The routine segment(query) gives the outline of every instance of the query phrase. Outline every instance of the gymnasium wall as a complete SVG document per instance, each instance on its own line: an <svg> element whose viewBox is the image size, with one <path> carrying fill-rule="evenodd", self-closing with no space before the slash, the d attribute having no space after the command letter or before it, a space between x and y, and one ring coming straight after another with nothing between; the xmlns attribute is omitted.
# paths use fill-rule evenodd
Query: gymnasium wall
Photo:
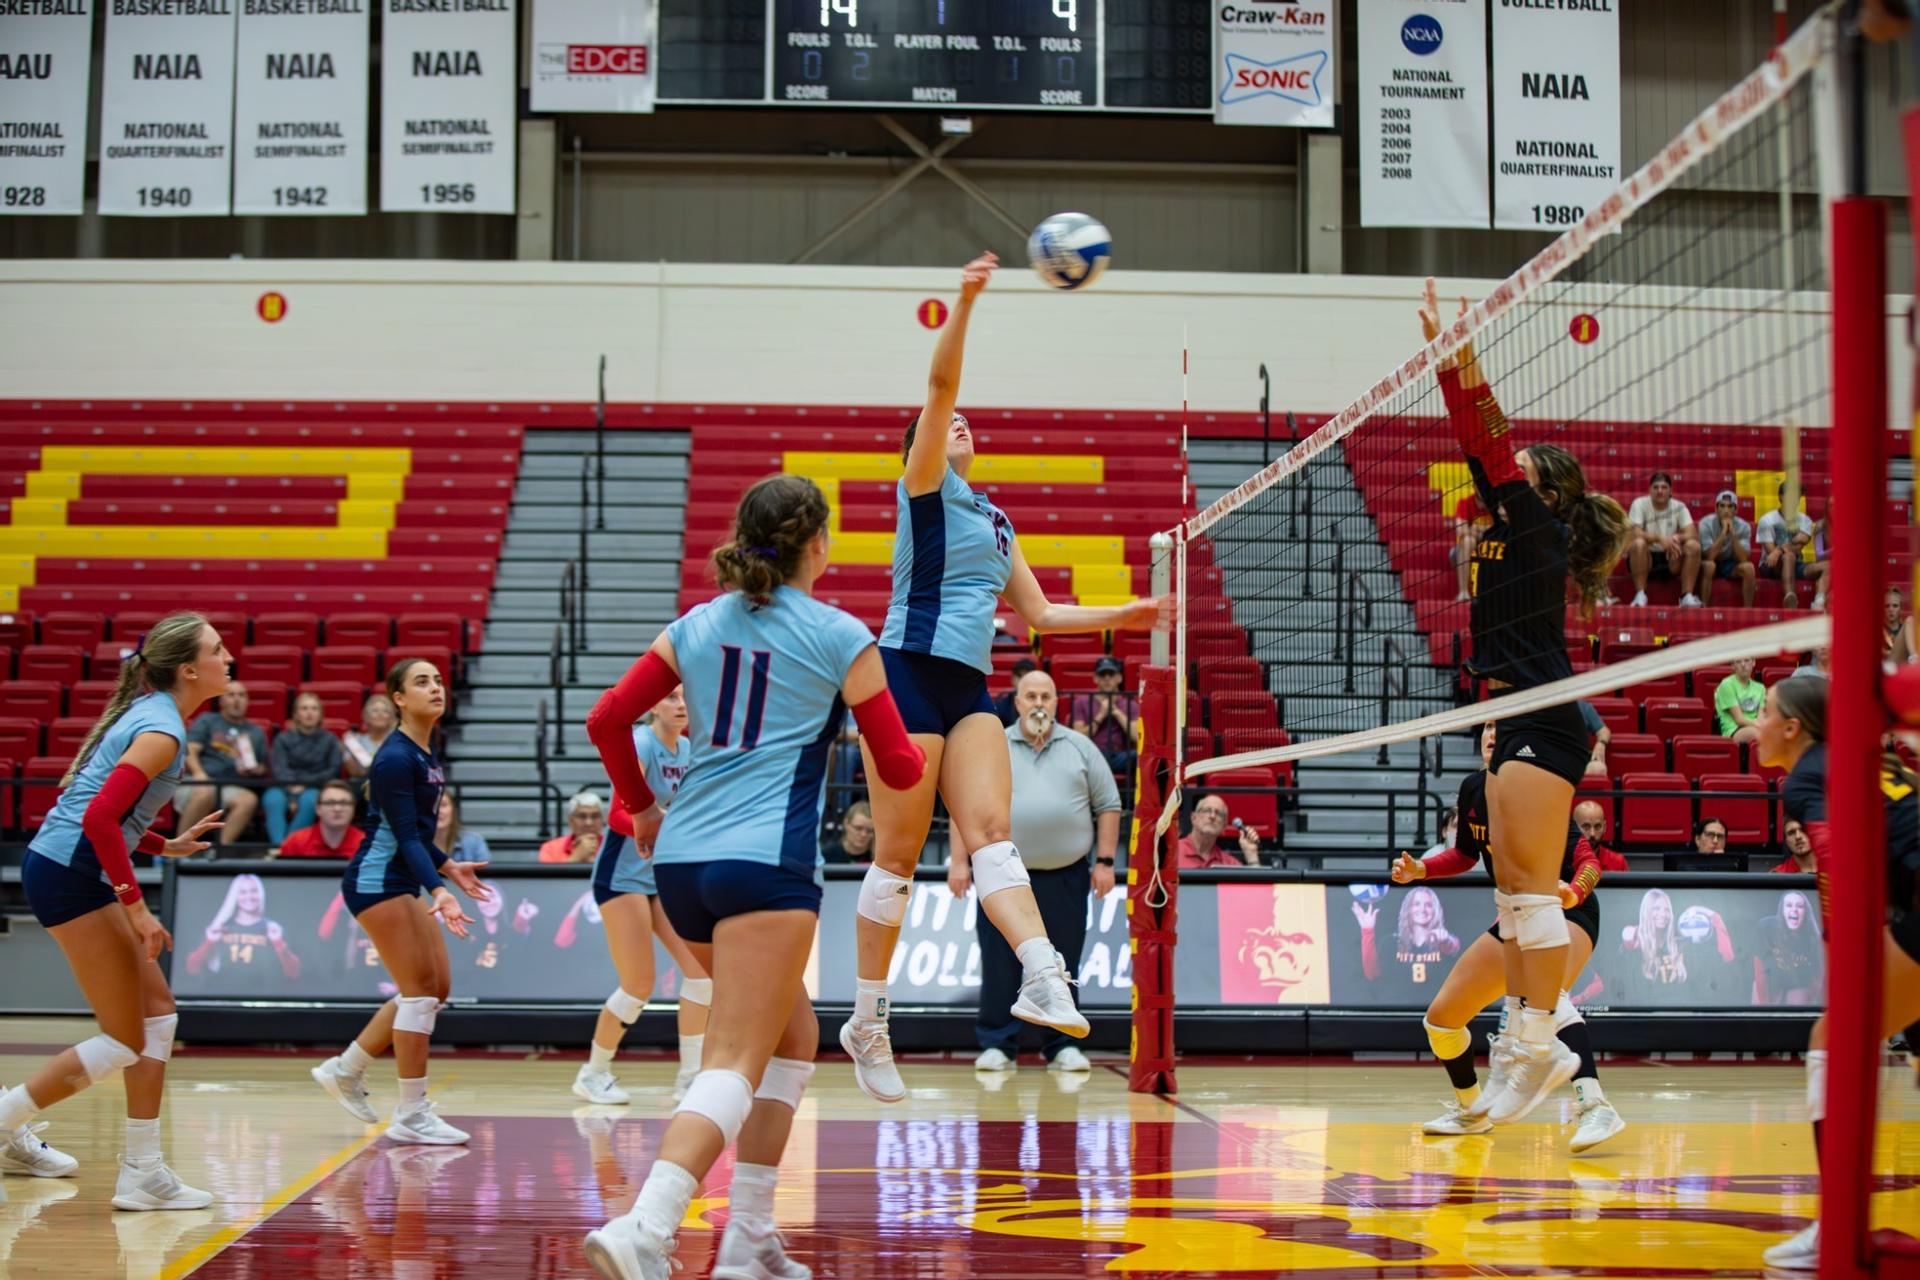
<svg viewBox="0 0 1920 1280"><path fill-rule="evenodd" d="M0 261L0 398L591 401L596 358L608 355L608 397L620 401L900 405L919 401L934 334L918 318L927 299L952 300L954 269L420 262L124 262ZM1018 268L1003 271L982 303L970 336L964 400L971 405L1179 410L1183 330L1192 350L1190 397L1196 410L1251 410L1259 398L1258 365L1270 368L1276 411L1334 412L1416 350L1415 279L1115 271L1085 294L1057 295ZM1588 348L1559 342L1560 322L1529 326L1565 360L1603 360L1632 325L1624 318ZM1689 405L1682 421L1750 422L1755 414L1736 381L1720 399ZM1736 349L1697 348L1686 357L1716 367L1753 362L1750 334L1736 330ZM1663 417L1657 381L1635 403L1618 406L1617 417ZM1704 303L1744 310L1771 304L1768 296L1725 290ZM1895 359L1892 426L1905 419L1907 362ZM1821 324L1818 298L1797 298L1793 332ZM286 298L284 319L264 323L255 307L269 290ZM1442 293L1486 294L1493 281L1445 280ZM1890 339L1903 343L1904 297L1888 304ZM1660 291L1640 289L1633 298L1656 315Z"/></svg>

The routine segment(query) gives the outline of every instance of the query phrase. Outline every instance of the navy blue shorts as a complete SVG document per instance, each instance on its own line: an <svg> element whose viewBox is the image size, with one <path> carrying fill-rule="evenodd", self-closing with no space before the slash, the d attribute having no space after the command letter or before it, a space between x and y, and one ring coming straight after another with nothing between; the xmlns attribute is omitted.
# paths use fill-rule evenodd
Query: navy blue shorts
<svg viewBox="0 0 1920 1280"><path fill-rule="evenodd" d="M716 925L727 918L762 911L803 909L819 913L823 891L813 878L785 867L738 859L706 862L667 863L656 866L660 902L676 932L687 941L711 944Z"/></svg>
<svg viewBox="0 0 1920 1280"><path fill-rule="evenodd" d="M368 893L360 891L350 885L343 885L342 892L343 899L351 914L356 918L369 908L396 897L417 897L421 891L417 888L386 889L376 893Z"/></svg>
<svg viewBox="0 0 1920 1280"><path fill-rule="evenodd" d="M117 904L117 898L107 884L97 875L77 871L48 857L29 850L22 866L22 886L30 907L41 926L51 928L70 922L106 906Z"/></svg>
<svg viewBox="0 0 1920 1280"><path fill-rule="evenodd" d="M908 733L947 735L963 718L976 713L995 714L983 672L964 663L937 656L881 647L880 653L889 689Z"/></svg>

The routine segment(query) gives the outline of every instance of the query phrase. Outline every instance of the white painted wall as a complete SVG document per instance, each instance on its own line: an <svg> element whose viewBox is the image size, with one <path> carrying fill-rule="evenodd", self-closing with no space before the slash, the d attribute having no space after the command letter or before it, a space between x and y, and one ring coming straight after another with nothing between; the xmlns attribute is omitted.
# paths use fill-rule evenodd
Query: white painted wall
<svg viewBox="0 0 1920 1280"><path fill-rule="evenodd" d="M916 323L916 307L928 297L951 299L956 271L902 268L394 262L388 261L0 261L0 396L115 399L590 400L597 355L609 356L609 397L617 401L906 404L919 400L933 335ZM1270 366L1276 411L1335 412L1417 348L1413 281L1389 278L1114 272L1084 294L1056 294L1017 268L1002 271L978 310L969 345L964 402L994 406L1178 409L1183 330L1192 349L1190 400L1197 410L1250 410L1258 398L1257 365ZM289 299L287 318L272 326L257 319L254 303L269 288ZM1748 421L1753 405L1702 406L1689 420ZM1907 360L1896 357L1893 422L1905 420ZM1443 295L1486 293L1490 281L1443 281ZM1589 362L1608 359L1605 342L1565 354ZM1898 340L1905 298L1889 303L1889 332ZM1709 371L1724 362L1708 349L1690 364ZM1564 331L1558 318L1528 326L1542 336ZM1754 296L1726 295L1729 307L1760 305ZM1670 375L1692 386L1705 374Z"/></svg>

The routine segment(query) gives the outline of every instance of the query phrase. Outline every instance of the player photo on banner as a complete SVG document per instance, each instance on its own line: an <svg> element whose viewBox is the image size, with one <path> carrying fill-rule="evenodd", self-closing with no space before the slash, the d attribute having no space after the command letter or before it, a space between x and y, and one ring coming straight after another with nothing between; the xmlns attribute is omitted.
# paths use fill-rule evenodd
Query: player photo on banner
<svg viewBox="0 0 1920 1280"><path fill-rule="evenodd" d="M1359 6L1358 27L1361 182L1361 224L1367 226L1486 227L1491 213L1487 173L1487 99L1484 0L1369 0Z"/></svg>
<svg viewBox="0 0 1920 1280"><path fill-rule="evenodd" d="M1496 0L1493 12L1493 99L1494 223L1499 228L1558 231L1577 223L1622 180L1619 20L1612 0L1593 0L1589 4L1543 6Z"/></svg>
<svg viewBox="0 0 1920 1280"><path fill-rule="evenodd" d="M1330 977L1333 964L1328 945L1326 895L1319 885L1269 884L1221 884L1214 887L1221 1003L1231 1004L1327 1004L1331 997Z"/></svg>
<svg viewBox="0 0 1920 1280"><path fill-rule="evenodd" d="M234 211L238 214L364 214L367 207L370 0L338 0L315 12L294 5L283 9L248 5L240 12L236 58Z"/></svg>
<svg viewBox="0 0 1920 1280"><path fill-rule="evenodd" d="M650 0L533 0L530 103L534 111L585 111L619 113L643 113L654 111L656 11Z"/></svg>
<svg viewBox="0 0 1920 1280"><path fill-rule="evenodd" d="M1823 947L1819 935L1817 903L1812 889L1607 889L1603 884L1601 941L1594 960L1604 989L1592 993L1587 1002L1613 1008L1823 1007L1826 997Z"/></svg>
<svg viewBox="0 0 1920 1280"><path fill-rule="evenodd" d="M516 0L383 0L381 140L381 209L390 212L514 213L517 199L516 163L517 123Z"/></svg>
<svg viewBox="0 0 1920 1280"><path fill-rule="evenodd" d="M146 13L108 12L102 64L102 98L99 149L99 209L102 214L137 216L224 216L230 212L235 36L235 7L231 0L210 0L174 12Z"/></svg>
<svg viewBox="0 0 1920 1280"><path fill-rule="evenodd" d="M1491 886L1444 888L1418 883L1410 885L1364 884L1323 886L1334 976L1332 1003L1344 1007L1425 1007L1461 952L1494 921Z"/></svg>
<svg viewBox="0 0 1920 1280"><path fill-rule="evenodd" d="M0 13L0 58L4 58L6 74L0 77L0 214L31 215L83 213L89 94L92 74L91 37L94 10L89 0L72 0L55 13Z"/></svg>
<svg viewBox="0 0 1920 1280"><path fill-rule="evenodd" d="M1337 73L1335 25L1337 6L1332 0L1300 0L1286 5L1220 5L1215 11L1215 72L1214 119L1216 124L1331 128L1334 124L1335 80Z"/></svg>

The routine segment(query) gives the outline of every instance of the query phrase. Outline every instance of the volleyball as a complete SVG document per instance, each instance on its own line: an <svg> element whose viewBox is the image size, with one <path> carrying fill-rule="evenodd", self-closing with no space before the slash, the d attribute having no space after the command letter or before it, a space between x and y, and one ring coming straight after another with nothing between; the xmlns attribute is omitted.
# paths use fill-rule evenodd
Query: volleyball
<svg viewBox="0 0 1920 1280"><path fill-rule="evenodd" d="M1383 884L1359 884L1355 883L1348 886L1352 896L1360 903L1372 903L1386 896L1389 891L1390 886Z"/></svg>
<svg viewBox="0 0 1920 1280"><path fill-rule="evenodd" d="M1104 271L1111 257L1112 237L1105 226L1084 213L1066 212L1051 216L1040 223L1029 237L1028 250L1030 263L1043 282L1056 289L1073 290L1092 284Z"/></svg>

